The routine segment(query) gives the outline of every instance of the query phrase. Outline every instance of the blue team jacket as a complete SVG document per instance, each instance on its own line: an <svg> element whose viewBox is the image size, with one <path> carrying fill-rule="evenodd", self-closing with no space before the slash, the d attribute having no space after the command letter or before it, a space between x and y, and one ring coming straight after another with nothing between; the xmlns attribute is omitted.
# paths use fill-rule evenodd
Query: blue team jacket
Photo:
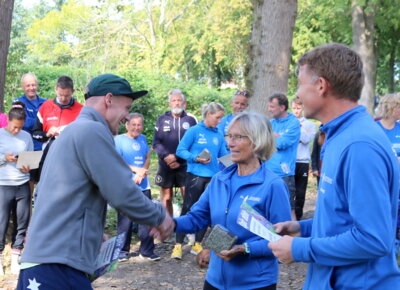
<svg viewBox="0 0 400 290"><path fill-rule="evenodd" d="M323 163L318 193L318 199L314 219L300 222L302 238L293 238L292 251L295 260L309 263L309 269L303 289L400 289L400 275L395 255L394 247L397 211L397 202L399 195L399 166L386 136L362 106L357 107L345 113L324 125L322 129L326 134L326 140L321 153Z"/></svg>
<svg viewBox="0 0 400 290"><path fill-rule="evenodd" d="M223 136L219 133L217 128L210 128L205 125L203 120L196 125L190 128L182 138L177 148L176 155L186 160L188 166L187 171L195 175L203 177L211 177L219 171L218 158L228 154ZM195 160L205 147L211 154L211 162L207 164L196 163Z"/></svg>
<svg viewBox="0 0 400 290"><path fill-rule="evenodd" d="M251 289L264 287L276 283L278 278L278 263L268 246L268 241L257 236L237 224L237 217L244 198L248 196L247 203L273 223L290 220L291 216L287 188L284 182L266 167L266 163L264 161L256 173L250 176L246 183L238 187L237 192L231 192L231 177L237 173L237 164L232 165L215 175L197 203L194 204L188 214L175 219L177 224L175 232L193 233L212 225L221 224L239 238L237 244L249 243L250 255L239 255L229 262L225 262L211 251L211 257L206 279L210 284L219 289Z"/></svg>
<svg viewBox="0 0 400 290"><path fill-rule="evenodd" d="M299 143L301 131L300 130L300 124L298 118L289 112L286 117L281 119L270 119L271 123L273 132L280 134L281 136L275 139L276 148L277 150L268 162L268 167L276 174L281 177L294 176L295 172L297 149Z"/></svg>

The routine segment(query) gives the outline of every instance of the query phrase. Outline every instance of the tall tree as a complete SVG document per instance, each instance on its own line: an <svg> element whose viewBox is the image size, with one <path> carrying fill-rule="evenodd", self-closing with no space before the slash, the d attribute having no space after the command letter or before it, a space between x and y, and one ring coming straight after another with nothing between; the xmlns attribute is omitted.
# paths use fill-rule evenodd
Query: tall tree
<svg viewBox="0 0 400 290"><path fill-rule="evenodd" d="M10 41L10 36L12 19L12 15L14 3L14 0L0 0L0 111L3 112L4 110L4 94L5 80L7 64L7 58Z"/></svg>
<svg viewBox="0 0 400 290"><path fill-rule="evenodd" d="M279 92L286 93L288 85L289 67L291 59L291 51L294 27L297 11L297 0L253 0L253 24L252 29L250 54L249 59L247 81L247 86L252 96L250 100L250 108L265 114L267 105L267 98L275 92Z"/></svg>
<svg viewBox="0 0 400 290"><path fill-rule="evenodd" d="M376 63L374 31L375 23L375 16L377 1L373 0L359 1L361 0L352 0L351 10L352 14L353 44L355 49L360 55L364 65L363 69L365 77L365 81L361 96L359 103L367 107L368 110L371 114L373 111L373 100L375 93L376 71Z"/></svg>

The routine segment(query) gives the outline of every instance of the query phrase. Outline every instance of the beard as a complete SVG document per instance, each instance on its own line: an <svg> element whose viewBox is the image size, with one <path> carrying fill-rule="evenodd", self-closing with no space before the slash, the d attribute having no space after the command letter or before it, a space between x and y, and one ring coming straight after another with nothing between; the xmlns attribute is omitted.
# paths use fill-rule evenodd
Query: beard
<svg viewBox="0 0 400 290"><path fill-rule="evenodd" d="M183 108L175 108L171 109L171 112L174 114L178 115L182 113L183 112Z"/></svg>

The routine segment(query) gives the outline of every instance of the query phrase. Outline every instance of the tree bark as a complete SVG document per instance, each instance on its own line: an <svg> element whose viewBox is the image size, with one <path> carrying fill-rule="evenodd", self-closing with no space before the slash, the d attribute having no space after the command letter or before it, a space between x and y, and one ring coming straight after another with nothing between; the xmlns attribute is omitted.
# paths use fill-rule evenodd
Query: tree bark
<svg viewBox="0 0 400 290"><path fill-rule="evenodd" d="M0 0L0 111L4 113L4 96L5 82L7 63L7 58L10 42L10 36L12 19L12 15L14 4L14 0Z"/></svg>
<svg viewBox="0 0 400 290"><path fill-rule="evenodd" d="M246 70L246 84L251 96L249 106L251 110L266 114L267 110L267 101L269 96L276 92L285 93L286 95L288 85L289 67L291 59L291 52L293 33L297 12L297 0L253 0L253 19L252 32L250 44L249 61Z"/></svg>
<svg viewBox="0 0 400 290"><path fill-rule="evenodd" d="M375 15L376 7L375 1L364 1L364 5L360 5L360 0L352 0L352 28L354 49L359 53L363 62L363 69L365 77L364 87L363 87L359 104L366 106L369 113L373 113L376 78L376 60L374 38Z"/></svg>

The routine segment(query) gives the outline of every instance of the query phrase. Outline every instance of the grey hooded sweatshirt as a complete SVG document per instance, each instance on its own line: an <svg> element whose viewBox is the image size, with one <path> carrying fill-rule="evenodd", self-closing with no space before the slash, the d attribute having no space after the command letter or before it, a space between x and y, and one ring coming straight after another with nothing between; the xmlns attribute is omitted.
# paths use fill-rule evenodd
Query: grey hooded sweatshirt
<svg viewBox="0 0 400 290"><path fill-rule="evenodd" d="M96 257L99 253L104 229L107 203L138 223L156 226L161 224L166 214L162 206L152 202L143 195L141 190L132 180L132 173L128 166L115 149L113 136L105 120L94 108L84 107L76 121L67 126L51 147L45 161L40 182L37 188L38 195L28 233L26 246L22 256L22 262L35 263L55 263L64 264L76 269L90 274L94 272L94 265Z"/></svg>

